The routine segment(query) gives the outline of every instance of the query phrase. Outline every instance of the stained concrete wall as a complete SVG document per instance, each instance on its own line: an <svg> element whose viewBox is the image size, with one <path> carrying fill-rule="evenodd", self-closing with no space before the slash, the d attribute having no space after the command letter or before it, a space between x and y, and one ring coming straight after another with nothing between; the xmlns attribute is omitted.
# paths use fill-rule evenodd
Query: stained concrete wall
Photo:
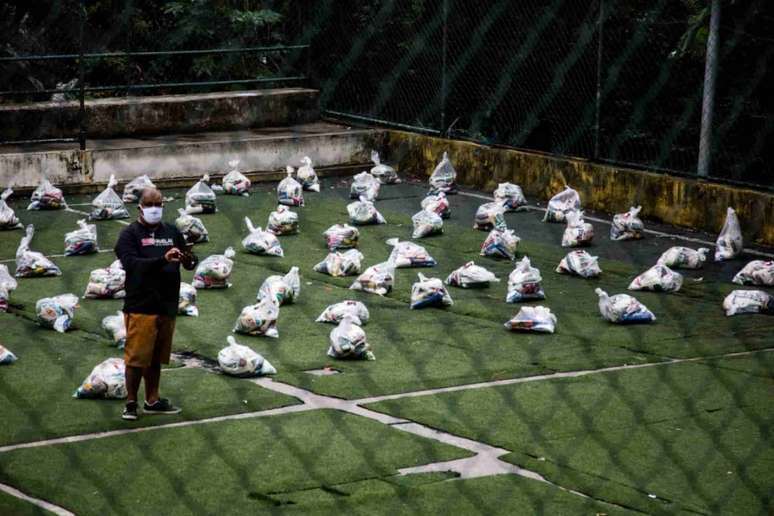
<svg viewBox="0 0 774 516"><path fill-rule="evenodd" d="M469 187L493 191L499 182L509 181L520 185L527 195L546 201L568 184L579 192L584 207L607 212L624 212L631 206L643 205L642 217L680 226L716 232L722 227L727 207L733 207L739 215L746 241L774 247L774 194L692 179L592 163L584 160L564 158L509 149L493 148L469 142L455 141L400 131L373 132L371 146L382 150L391 163L397 163L399 171L430 175L444 151L448 151L459 176L459 182Z"/></svg>

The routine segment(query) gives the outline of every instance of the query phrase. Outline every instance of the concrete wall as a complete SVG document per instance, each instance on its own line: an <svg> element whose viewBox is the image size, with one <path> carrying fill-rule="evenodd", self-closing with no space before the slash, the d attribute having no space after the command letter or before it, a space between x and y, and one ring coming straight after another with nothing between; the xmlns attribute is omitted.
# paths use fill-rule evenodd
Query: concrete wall
<svg viewBox="0 0 774 516"><path fill-rule="evenodd" d="M318 90L298 88L284 88L235 92L100 99L85 102L88 138L101 138L209 131L220 131L260 127L288 126L316 121L319 117ZM79 131L78 118L79 103L75 101L45 102L11 105L0 105L0 141L77 137Z"/></svg>
<svg viewBox="0 0 774 516"><path fill-rule="evenodd" d="M373 132L371 146L384 151L384 155L402 171L429 175L444 151L448 151L459 176L460 184L488 191L494 190L499 182L510 181L520 185L526 194L545 201L568 184L579 192L584 206L591 209L612 212L624 212L631 206L643 205L642 217L680 226L716 232L722 227L727 207L733 207L738 213L743 229L746 242L774 246L774 195L753 190L691 179L591 163L583 160L563 158L509 149L492 148L474 143L448 140L400 131Z"/></svg>

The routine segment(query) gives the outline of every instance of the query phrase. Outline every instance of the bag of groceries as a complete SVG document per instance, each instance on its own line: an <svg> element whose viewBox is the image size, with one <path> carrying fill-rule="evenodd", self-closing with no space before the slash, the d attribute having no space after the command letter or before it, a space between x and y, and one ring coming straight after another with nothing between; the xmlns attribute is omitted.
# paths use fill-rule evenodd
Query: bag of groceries
<svg viewBox="0 0 774 516"><path fill-rule="evenodd" d="M353 199L359 199L362 197L369 201L373 201L377 199L379 193L381 182L369 173L364 171L352 177L353 179L350 190L350 197Z"/></svg>
<svg viewBox="0 0 774 516"><path fill-rule="evenodd" d="M104 361L95 367L74 394L73 397L81 399L123 399L127 397L127 391L125 381L125 364L123 359L119 358L109 358Z"/></svg>
<svg viewBox="0 0 774 516"><path fill-rule="evenodd" d="M209 175L205 174L197 183L188 190L185 196L185 210L187 214L214 213L217 211L216 202L216 194L209 185Z"/></svg>
<svg viewBox="0 0 774 516"><path fill-rule="evenodd" d="M456 193L458 189L456 182L457 173L448 156L448 152L444 152L442 158L433 171L429 179L430 191L433 195L441 192L448 194Z"/></svg>
<svg viewBox="0 0 774 516"><path fill-rule="evenodd" d="M374 164L370 171L371 175L377 178L381 184L396 184L401 182L394 168L388 165L382 163L378 151L372 150L371 155L371 159Z"/></svg>
<svg viewBox="0 0 774 516"><path fill-rule="evenodd" d="M12 208L6 202L13 192L12 188L8 188L0 194L0 230L22 229L23 226Z"/></svg>
<svg viewBox="0 0 774 516"><path fill-rule="evenodd" d="M8 365L12 364L17 361L17 356L8 349L1 345L0 346L0 365Z"/></svg>
<svg viewBox="0 0 774 516"><path fill-rule="evenodd" d="M550 222L564 222L566 218L566 214L571 211L580 211L580 198L578 192L568 186L567 185L563 191L555 195L549 200L543 221Z"/></svg>
<svg viewBox="0 0 774 516"><path fill-rule="evenodd" d="M583 212L579 211L569 211L565 216L567 223L562 239L561 247L573 247L589 245L594 235L593 225L584 221Z"/></svg>
<svg viewBox="0 0 774 516"><path fill-rule="evenodd" d="M760 290L735 290L726 296L723 302L723 308L727 316L742 314L753 314L757 313L774 315L774 296Z"/></svg>
<svg viewBox="0 0 774 516"><path fill-rule="evenodd" d="M504 218L505 208L500 204L496 202L489 202L479 206L475 215L473 227L475 229L489 231L493 229L504 231L507 229L506 223Z"/></svg>
<svg viewBox="0 0 774 516"><path fill-rule="evenodd" d="M22 277L59 276L62 274L60 269L49 259L41 253L28 249L34 234L34 226L31 224L26 227L25 235L21 240L16 252L16 266L15 277Z"/></svg>
<svg viewBox="0 0 774 516"><path fill-rule="evenodd" d="M187 316L198 317L199 313L198 308L196 305L197 296L197 292L193 285L185 282L181 282L179 291L178 314Z"/></svg>
<svg viewBox="0 0 774 516"><path fill-rule="evenodd" d="M600 314L609 321L615 323L645 323L655 321L656 317L648 308L633 297L626 294L619 294L610 296L600 288L596 288L595 291L599 297L599 303L598 303Z"/></svg>
<svg viewBox="0 0 774 516"><path fill-rule="evenodd" d="M293 178L294 170L292 166L286 166L286 177L281 180L277 187L277 191L278 203L282 205L304 207L304 201L302 189L302 185Z"/></svg>
<svg viewBox="0 0 774 516"><path fill-rule="evenodd" d="M357 275L361 273L361 262L365 257L356 249L351 249L344 252L330 252L325 259L314 266L313 270L325 274L335 277Z"/></svg>
<svg viewBox="0 0 774 516"><path fill-rule="evenodd" d="M340 359L351 359L376 360L367 342L365 331L350 317L344 317L342 321L330 332L330 346L327 353L329 357Z"/></svg>
<svg viewBox="0 0 774 516"><path fill-rule="evenodd" d="M388 260L393 262L396 268L423 267L432 267L436 265L436 260L428 253L424 247L409 241L400 241L396 238L390 238L385 243L393 248Z"/></svg>
<svg viewBox="0 0 774 516"><path fill-rule="evenodd" d="M318 192L320 191L320 185L318 177L312 165L311 159L307 156L301 159L302 166L297 169L297 176L302 185L303 190Z"/></svg>
<svg viewBox="0 0 774 516"><path fill-rule="evenodd" d="M509 275L508 279L506 301L508 303L514 303L545 298L545 294L541 284L542 278L540 271L531 265L529 258L524 256Z"/></svg>
<svg viewBox="0 0 774 516"><path fill-rule="evenodd" d="M245 217L244 220L249 233L242 241L243 248L249 252L260 255L264 255L284 257L284 252L276 235L270 231L265 231L259 227L254 227L248 217Z"/></svg>
<svg viewBox="0 0 774 516"><path fill-rule="evenodd" d="M64 251L65 256L70 256L90 254L100 251L97 244L97 232L96 225L87 223L85 219L77 220L79 229L66 233L64 241L65 246Z"/></svg>
<svg viewBox="0 0 774 516"><path fill-rule="evenodd" d="M737 284L744 285L774 286L774 260L765 261L761 260L753 260L743 267L734 277L732 281ZM3 281L0 278L0 283Z"/></svg>
<svg viewBox="0 0 774 516"><path fill-rule="evenodd" d="M248 347L237 343L233 336L227 336L228 346L220 350L217 356L219 367L225 373L232 376L241 377L249 377L271 375L276 374L276 369L262 356Z"/></svg>
<svg viewBox="0 0 774 516"><path fill-rule="evenodd" d="M610 231L610 238L615 241L633 239L639 239L643 237L644 225L638 215L641 210L641 206L636 207L631 207L628 212L614 215Z"/></svg>
<svg viewBox="0 0 774 516"><path fill-rule="evenodd" d="M230 171L222 177L222 186L223 190L226 194L235 195L248 196L251 185L250 179L249 179L237 169L239 162L238 158L228 162L230 169Z"/></svg>
<svg viewBox="0 0 774 516"><path fill-rule="evenodd" d="M683 276L664 265L657 264L652 267L635 278L630 284L628 290L646 290L660 292L676 292L681 288L683 281Z"/></svg>
<svg viewBox="0 0 774 516"><path fill-rule="evenodd" d="M443 232L443 221L441 217L435 213L424 210L420 210L419 212L412 216L413 231L412 238L421 238L435 234L439 234Z"/></svg>
<svg viewBox="0 0 774 516"><path fill-rule="evenodd" d="M680 246L674 246L663 253L656 263L672 268L696 269L700 269L705 262L710 249L706 248L700 248L696 250Z"/></svg>
<svg viewBox="0 0 774 516"><path fill-rule="evenodd" d="M120 260L116 260L107 267L95 269L91 271L86 289L83 297L93 299L119 299L125 297L125 284L126 274L121 264Z"/></svg>
<svg viewBox="0 0 774 516"><path fill-rule="evenodd" d="M89 220L104 220L128 218L130 215L123 202L114 189L118 183L114 175L111 174L106 188L92 200L92 210L89 216Z"/></svg>
<svg viewBox="0 0 774 516"><path fill-rule="evenodd" d="M279 315L279 305L276 298L269 297L261 299L258 303L244 307L238 317L233 330L234 332L243 334L264 336L274 338L278 338L279 334L276 326Z"/></svg>
<svg viewBox="0 0 774 516"><path fill-rule="evenodd" d="M10 273L6 265L0 263L0 312L6 312L9 306L10 292L16 289L18 285L16 280Z"/></svg>
<svg viewBox="0 0 774 516"><path fill-rule="evenodd" d="M441 218L446 219L450 217L450 206L445 193L439 192L440 193L427 195L421 202L421 207L423 210L432 212L440 216Z"/></svg>
<svg viewBox="0 0 774 516"><path fill-rule="evenodd" d="M395 265L391 258L386 262L380 263L367 268L353 283L349 289L368 292L383 296L389 293L393 289L395 274Z"/></svg>
<svg viewBox="0 0 774 516"><path fill-rule="evenodd" d="M154 188L155 186L147 175L142 175L133 179L125 185L122 197L123 202L129 204L138 203L141 197L143 190L148 187Z"/></svg>
<svg viewBox="0 0 774 516"><path fill-rule="evenodd" d="M385 218L381 215L372 202L368 201L365 196L361 196L359 200L351 203L347 207L350 223L356 225L385 224L386 222Z"/></svg>
<svg viewBox="0 0 774 516"><path fill-rule="evenodd" d="M126 330L124 314L120 309L115 314L106 316L102 319L101 326L114 345L119 349L124 349L126 341Z"/></svg>
<svg viewBox="0 0 774 516"><path fill-rule="evenodd" d="M492 229L482 244L480 254L482 256L488 256L498 258L504 258L510 260L515 260L517 247L521 239L516 236L513 230L506 230Z"/></svg>
<svg viewBox="0 0 774 516"><path fill-rule="evenodd" d="M741 254L743 247L743 240L740 223L734 209L729 207L727 210L727 215L724 224L716 241L715 261L722 261L731 259Z"/></svg>
<svg viewBox="0 0 774 516"><path fill-rule="evenodd" d="M271 212L268 218L267 226L267 230L278 236L294 234L298 233L298 213L291 211L286 205L278 205L275 211Z"/></svg>
<svg viewBox="0 0 774 516"><path fill-rule="evenodd" d="M592 256L584 250L575 250L568 253L560 262L555 272L565 274L576 275L585 278L594 278L600 275L602 271L598 264L598 257Z"/></svg>
<svg viewBox="0 0 774 516"><path fill-rule="evenodd" d="M419 272L417 281L412 285L410 301L410 309L416 309L434 306L436 307L453 306L453 301L443 283L439 278L428 278Z"/></svg>
<svg viewBox="0 0 774 516"><path fill-rule="evenodd" d="M212 255L200 262L196 269L192 284L195 289L228 288L232 285L229 281L233 267L233 262L232 258L236 255L234 249L229 246L222 255Z"/></svg>
<svg viewBox="0 0 774 516"><path fill-rule="evenodd" d="M325 238L327 247L331 251L342 249L354 248L358 246L359 232L357 228L346 224L335 224L326 230L323 234Z"/></svg>
<svg viewBox="0 0 774 516"><path fill-rule="evenodd" d="M500 183L493 193L493 195L495 202L503 206L506 211L518 211L528 204L521 188L517 185L507 182L505 183Z"/></svg>
<svg viewBox="0 0 774 516"><path fill-rule="evenodd" d="M353 300L346 300L329 306L317 317L316 322L339 324L345 316L349 317L359 326L365 325L368 321L370 317L368 309L362 302Z"/></svg>
<svg viewBox="0 0 774 516"><path fill-rule="evenodd" d="M272 275L266 278L260 288L257 296L257 300L267 297L275 299L279 305L287 304L295 302L300 294L301 285L298 267L293 266L288 273L283 276L277 275Z"/></svg>
<svg viewBox="0 0 774 516"><path fill-rule="evenodd" d="M493 273L480 266L475 265L474 261L471 261L451 272L445 282L447 285L465 288L481 288L488 287L490 283L500 281Z"/></svg>
<svg viewBox="0 0 774 516"><path fill-rule="evenodd" d="M31 196L31 201L26 210L48 210L65 208L66 206L62 190L53 186L46 177L43 177L40 184L33 192Z"/></svg>
<svg viewBox="0 0 774 516"><path fill-rule="evenodd" d="M178 230L183 236L185 241L190 244L201 243L209 241L208 232L201 219L187 213L184 209L180 208L178 211L179 215L175 221L175 225Z"/></svg>
<svg viewBox="0 0 774 516"><path fill-rule="evenodd" d="M53 329L61 333L65 333L70 327L74 318L76 308L78 308L78 297L70 293L41 299L36 302L36 309L37 322L43 327Z"/></svg>
<svg viewBox="0 0 774 516"><path fill-rule="evenodd" d="M557 321L556 317L549 308L542 306L523 306L513 318L504 324L505 328L512 331L527 331L547 333L554 333Z"/></svg>

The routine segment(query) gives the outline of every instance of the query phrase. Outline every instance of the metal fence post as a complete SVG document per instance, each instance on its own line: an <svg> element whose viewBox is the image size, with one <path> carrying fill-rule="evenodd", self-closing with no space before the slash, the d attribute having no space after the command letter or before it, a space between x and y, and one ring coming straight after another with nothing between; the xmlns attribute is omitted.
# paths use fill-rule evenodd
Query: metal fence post
<svg viewBox="0 0 774 516"><path fill-rule="evenodd" d="M604 0L599 0L598 28L597 26L598 36L597 61L595 112L594 139L594 160L599 159L600 153L600 124L601 102L601 85L603 50L604 9Z"/></svg>
<svg viewBox="0 0 774 516"><path fill-rule="evenodd" d="M442 24L442 57L441 80L441 89L440 124L439 131L440 129L441 134L445 134L446 105L447 99L447 36L448 14L448 0L442 0L442 15L443 19Z"/></svg>
<svg viewBox="0 0 774 516"><path fill-rule="evenodd" d="M81 0L79 4L80 14L79 49L79 112L78 116L79 122L79 145L81 150L86 150L85 109L85 87L84 82L85 78L84 63L84 31L86 12L84 0Z"/></svg>
<svg viewBox="0 0 774 516"><path fill-rule="evenodd" d="M709 176L711 165L714 105L715 87L717 70L719 26L721 4L721 0L712 0L709 33L706 52L701 125L697 174L702 177Z"/></svg>

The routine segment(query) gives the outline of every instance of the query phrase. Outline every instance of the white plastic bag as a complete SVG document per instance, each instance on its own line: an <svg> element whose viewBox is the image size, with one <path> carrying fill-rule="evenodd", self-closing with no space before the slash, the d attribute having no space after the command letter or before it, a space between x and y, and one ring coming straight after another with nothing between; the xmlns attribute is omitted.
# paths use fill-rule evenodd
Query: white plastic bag
<svg viewBox="0 0 774 516"><path fill-rule="evenodd" d="M300 294L301 285L298 267L293 266L288 273L283 276L273 275L266 278L260 288L256 299L259 300L265 297L276 299L279 305L287 304L295 302Z"/></svg>
<svg viewBox="0 0 774 516"><path fill-rule="evenodd" d="M330 357L338 359L353 359L376 360L367 342L365 331L359 326L355 322L351 317L344 317L340 324L331 331L329 338L330 342L330 346L327 353Z"/></svg>
<svg viewBox="0 0 774 516"><path fill-rule="evenodd" d="M113 343L118 349L124 349L126 341L126 331L124 313L120 310L115 313L115 314L106 316L102 319L101 326Z"/></svg>
<svg viewBox="0 0 774 516"><path fill-rule="evenodd" d="M74 318L76 308L78 308L78 297L69 293L37 300L35 309L38 323L44 327L53 329L61 333L66 332L70 327Z"/></svg>
<svg viewBox="0 0 774 516"><path fill-rule="evenodd" d="M62 274L60 269L50 260L41 253L29 250L29 246L34 234L34 226L31 224L26 227L25 235L21 240L16 253L16 266L15 277L22 277L59 276Z"/></svg>
<svg viewBox="0 0 774 516"><path fill-rule="evenodd" d="M565 216L567 223L562 239L561 247L575 247L579 246L590 245L594 235L593 226L589 223L585 222L582 211L569 211Z"/></svg>
<svg viewBox="0 0 774 516"><path fill-rule="evenodd" d="M388 165L382 163L378 152L372 149L371 155L371 159L375 166L371 168L370 173L379 180L381 184L396 184L401 182L394 168Z"/></svg>
<svg viewBox="0 0 774 516"><path fill-rule="evenodd" d="M60 209L66 207L66 203L61 189L54 187L45 176L43 177L40 184L33 192L31 196L31 201L26 210L39 210Z"/></svg>
<svg viewBox="0 0 774 516"><path fill-rule="evenodd" d="M518 211L528 204L520 186L507 182L505 183L500 183L493 193L494 200L505 208L506 211Z"/></svg>
<svg viewBox="0 0 774 516"><path fill-rule="evenodd" d="M284 257L284 252L276 235L270 231L265 231L259 227L254 227L248 217L245 217L244 220L249 233L242 241L242 245L248 252L260 255L277 256Z"/></svg>
<svg viewBox="0 0 774 516"><path fill-rule="evenodd" d="M336 277L356 275L361 274L361 261L365 258L357 249L351 249L344 252L330 252L325 259L314 266L313 270L325 274Z"/></svg>
<svg viewBox="0 0 774 516"><path fill-rule="evenodd" d="M65 246L64 251L65 256L70 256L90 254L100 251L97 244L97 232L96 225L87 223L85 219L77 220L79 229L66 233L64 241Z"/></svg>
<svg viewBox="0 0 774 516"><path fill-rule="evenodd" d="M412 218L413 229L412 238L421 238L435 234L439 234L443 232L443 219L438 215L436 213L424 210L421 210L413 215Z"/></svg>
<svg viewBox="0 0 774 516"><path fill-rule="evenodd" d="M731 259L741 254L743 247L743 240L740 223L734 209L729 207L727 210L727 215L722 229L716 241L715 261L722 261Z"/></svg>
<svg viewBox="0 0 774 516"><path fill-rule="evenodd" d="M395 274L395 264L391 259L386 262L380 263L367 268L353 283L349 288L353 290L359 290L376 294L383 296L389 293L393 289Z"/></svg>
<svg viewBox="0 0 774 516"><path fill-rule="evenodd" d="M104 220L128 218L130 215L123 202L114 189L118 183L114 175L111 174L107 187L91 201L92 210L89 216L89 220Z"/></svg>
<svg viewBox="0 0 774 516"><path fill-rule="evenodd" d="M566 217L566 213L574 210L579 211L581 206L580 199L578 192L566 185L564 190L554 196L549 200L543 221L552 222L564 222Z"/></svg>
<svg viewBox="0 0 774 516"><path fill-rule="evenodd" d="M216 202L216 194L209 185L209 175L205 174L201 179L188 190L185 196L185 210L187 214L214 213L217 211Z"/></svg>
<svg viewBox="0 0 774 516"><path fill-rule="evenodd" d="M350 223L356 225L385 224L386 220L376 208L373 203L367 200L365 196L361 196L359 200L351 203L347 207Z"/></svg>
<svg viewBox="0 0 774 516"><path fill-rule="evenodd" d="M298 233L298 213L291 211L286 205L278 205L275 211L271 212L268 218L267 226L267 230L278 236L294 234Z"/></svg>
<svg viewBox="0 0 774 516"><path fill-rule="evenodd" d="M442 158L433 171L429 179L430 188L430 192L434 194L441 192L448 194L457 192L458 187L456 183L457 173L448 156L448 152L444 152Z"/></svg>
<svg viewBox="0 0 774 516"><path fill-rule="evenodd" d="M680 290L683 282L683 276L664 265L657 264L652 267L635 278L628 287L629 290L647 290L661 292L676 292Z"/></svg>
<svg viewBox="0 0 774 516"><path fill-rule="evenodd" d="M125 364L123 359L119 358L109 358L104 361L95 367L74 394L73 397L83 399L123 399L127 397L127 391L125 381Z"/></svg>
<svg viewBox="0 0 774 516"><path fill-rule="evenodd" d="M419 272L417 281L412 285L410 301L410 309L416 309L434 306L440 307L453 305L453 301L442 281L438 278L428 278Z"/></svg>
<svg viewBox="0 0 774 516"><path fill-rule="evenodd" d="M17 361L17 356L8 349L1 345L0 346L0 365L8 365L12 364Z"/></svg>
<svg viewBox="0 0 774 516"><path fill-rule="evenodd" d="M358 246L359 236L359 232L357 228L346 224L335 224L326 230L323 234L325 238L327 247L330 251L334 251L340 249L356 248Z"/></svg>
<svg viewBox="0 0 774 516"><path fill-rule="evenodd" d="M426 250L423 246L414 243L409 241L400 241L396 238L390 238L385 243L393 248L388 260L393 262L396 268L423 267L434 267L437 262Z"/></svg>
<svg viewBox="0 0 774 516"><path fill-rule="evenodd" d="M279 334L276 325L279 314L279 306L275 298L265 298L253 305L249 305L243 308L235 324L233 332L251 335L260 335L273 338L278 338Z"/></svg>
<svg viewBox="0 0 774 516"><path fill-rule="evenodd" d="M229 281L233 266L233 258L235 254L234 248L228 247L222 255L212 255L200 262L196 269L192 284L195 289L228 288L232 285Z"/></svg>
<svg viewBox="0 0 774 516"><path fill-rule="evenodd" d="M320 191L320 185L318 177L312 165L311 159L307 156L301 159L302 166L297 169L297 176L302 185L303 190L318 192Z"/></svg>
<svg viewBox="0 0 774 516"><path fill-rule="evenodd" d="M368 309L362 302L353 300L346 300L341 302L328 306L320 315L316 320L316 322L339 324L345 316L349 316L357 325L361 326L366 324L370 317Z"/></svg>
<svg viewBox="0 0 774 516"><path fill-rule="evenodd" d="M421 209L435 213L444 219L450 218L450 205L445 193L439 192L440 193L427 195L421 202Z"/></svg>
<svg viewBox="0 0 774 516"><path fill-rule="evenodd" d="M726 316L760 313L774 315L774 297L764 291L758 290L735 290L726 296L723 302L723 306Z"/></svg>
<svg viewBox="0 0 774 516"><path fill-rule="evenodd" d="M474 261L471 261L451 272L445 282L447 285L465 288L480 288L489 286L490 283L500 281L493 273L480 266L475 265Z"/></svg>
<svg viewBox="0 0 774 516"><path fill-rule="evenodd" d="M542 306L523 306L513 318L504 324L505 328L512 331L529 331L547 333L554 333L557 320L556 316L551 312L549 308Z"/></svg>
<svg viewBox="0 0 774 516"><path fill-rule="evenodd" d="M700 269L705 262L710 249L706 248L700 248L696 250L680 246L674 246L663 253L656 263L672 268L696 269Z"/></svg>
<svg viewBox="0 0 774 516"><path fill-rule="evenodd" d="M602 271L598 264L598 257L592 256L584 250L575 250L568 253L560 262L556 270L559 273L575 275L585 278L593 278L599 276Z"/></svg>
<svg viewBox="0 0 774 516"><path fill-rule="evenodd" d="M488 256L498 258L503 258L511 260L515 260L518 246L520 238L516 236L513 230L506 230L502 231L497 229L492 229L482 244L480 254L482 256Z"/></svg>
<svg viewBox="0 0 774 516"><path fill-rule="evenodd" d="M24 227L16 216L14 210L6 203L7 199L12 195L13 191L11 188L8 188L0 194L0 230L20 229Z"/></svg>
<svg viewBox="0 0 774 516"><path fill-rule="evenodd" d="M504 231L507 229L506 223L504 217L505 209L500 203L494 202L489 202L479 206L475 215L473 227L475 229L489 231L493 229Z"/></svg>
<svg viewBox="0 0 774 516"><path fill-rule="evenodd" d="M217 356L219 367L225 373L232 376L241 377L248 377L270 375L276 374L276 370L265 358L248 347L237 343L233 336L227 336L228 346L220 350Z"/></svg>
<svg viewBox="0 0 774 516"><path fill-rule="evenodd" d="M17 288L18 284L15 278L10 273L6 265L0 263L0 312L6 312L9 306L10 292Z"/></svg>
<svg viewBox="0 0 774 516"><path fill-rule="evenodd" d="M610 230L610 239L616 241L632 239L640 239L643 235L644 225L642 221L638 216L641 210L641 206L631 207L629 211L625 213L615 214L613 220Z"/></svg>
<svg viewBox="0 0 774 516"><path fill-rule="evenodd" d="M541 284L542 278L540 271L531 265L529 258L524 256L509 275L508 279L506 301L508 303L516 303L529 300L544 299L545 294Z"/></svg>
<svg viewBox="0 0 774 516"><path fill-rule="evenodd" d="M222 186L223 190L226 194L235 195L248 196L251 185L250 179L248 178L238 170L239 160L235 159L228 162L228 164L231 169L222 179Z"/></svg>
<svg viewBox="0 0 774 516"><path fill-rule="evenodd" d="M751 285L774 286L774 260L767 261L759 260L753 260L743 267L734 277L732 282L742 285Z"/></svg>
<svg viewBox="0 0 774 516"><path fill-rule="evenodd" d="M185 282L181 282L179 291L178 314L187 316L198 317L199 313L198 308L196 305L197 296L197 292L193 285Z"/></svg>
<svg viewBox="0 0 774 516"><path fill-rule="evenodd" d="M180 208L178 211L179 215L175 221L175 225L183 236L185 241L190 244L201 243L209 241L208 232L201 219L187 213L184 209Z"/></svg>
<svg viewBox="0 0 774 516"><path fill-rule="evenodd" d="M354 176L353 179L350 190L350 197L354 199L359 199L362 197L369 201L373 201L377 199L379 193L381 182L369 173L364 171Z"/></svg>
<svg viewBox="0 0 774 516"><path fill-rule="evenodd" d="M91 271L88 284L84 293L84 298L99 299L119 299L125 297L125 282L126 274L121 264L120 260L115 260L112 264L104 268L95 269Z"/></svg>
<svg viewBox="0 0 774 516"><path fill-rule="evenodd" d="M596 288L595 291L599 297L599 303L598 303L600 314L609 321L615 323L645 323L655 321L656 317L648 308L633 297L626 294L619 294L610 296L600 288Z"/></svg>
<svg viewBox="0 0 774 516"><path fill-rule="evenodd" d="M277 190L278 203L283 205L304 207L304 201L302 189L302 185L293 178L294 169L290 166L286 166L286 172L287 176L278 183Z"/></svg>
<svg viewBox="0 0 774 516"><path fill-rule="evenodd" d="M139 202L143 190L148 187L154 188L155 186L147 175L142 175L133 179L125 185L122 199L124 203L135 203Z"/></svg>

